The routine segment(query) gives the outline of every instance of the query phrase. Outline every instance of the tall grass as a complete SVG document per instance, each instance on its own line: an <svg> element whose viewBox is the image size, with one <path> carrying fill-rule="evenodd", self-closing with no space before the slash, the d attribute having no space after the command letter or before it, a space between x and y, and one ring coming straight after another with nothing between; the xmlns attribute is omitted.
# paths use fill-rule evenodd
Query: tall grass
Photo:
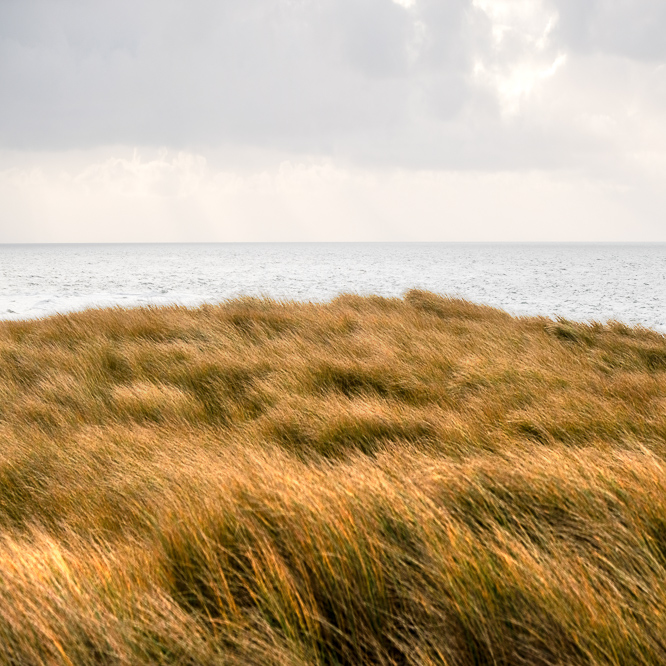
<svg viewBox="0 0 666 666"><path fill-rule="evenodd" d="M450 664L665 664L666 656L666 338L655 332L614 322L585 324L542 318L513 318L499 310L412 290L402 300L344 295L324 305L241 299L218 306L93 310L36 321L0 323L0 662L11 664Z"/></svg>

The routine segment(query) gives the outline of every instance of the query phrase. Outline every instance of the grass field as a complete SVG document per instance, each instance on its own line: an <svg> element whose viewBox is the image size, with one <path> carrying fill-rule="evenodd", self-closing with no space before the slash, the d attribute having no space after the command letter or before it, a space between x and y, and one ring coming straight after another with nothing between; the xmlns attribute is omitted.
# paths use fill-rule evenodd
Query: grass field
<svg viewBox="0 0 666 666"><path fill-rule="evenodd" d="M617 323L587 325L543 318L513 318L502 311L412 290L402 300L344 295L326 304L281 303L243 298L218 306L93 310L36 321L0 323L0 664L262 664L271 665L439 664L462 665L666 664L666 338L656 332Z"/></svg>

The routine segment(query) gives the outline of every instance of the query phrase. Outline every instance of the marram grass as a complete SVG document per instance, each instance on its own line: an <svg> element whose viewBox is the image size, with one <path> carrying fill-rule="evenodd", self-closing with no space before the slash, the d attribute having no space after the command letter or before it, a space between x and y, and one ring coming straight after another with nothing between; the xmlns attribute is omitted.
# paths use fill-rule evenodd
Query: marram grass
<svg viewBox="0 0 666 666"><path fill-rule="evenodd" d="M0 663L12 664L262 664L273 665L439 664L446 665L666 664L666 339L656 332L615 323L586 325L543 318L513 318L498 310L414 290L401 299L343 296L323 305L246 299L193 309L175 307L93 310L36 321L0 323Z"/></svg>

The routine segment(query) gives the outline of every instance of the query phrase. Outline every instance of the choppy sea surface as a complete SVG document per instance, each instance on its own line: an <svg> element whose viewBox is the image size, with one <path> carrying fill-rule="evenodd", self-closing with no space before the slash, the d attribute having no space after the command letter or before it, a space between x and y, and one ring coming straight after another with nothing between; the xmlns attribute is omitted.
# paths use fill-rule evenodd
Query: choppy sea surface
<svg viewBox="0 0 666 666"><path fill-rule="evenodd" d="M415 287L501 307L514 314L558 316L576 320L616 320L666 331L666 244L603 244L317 243L233 244L0 245L0 319L27 319L96 306L131 306L173 303L189 305L220 301L241 295L268 296L276 299L326 301L341 293L377 294L396 297Z"/></svg>

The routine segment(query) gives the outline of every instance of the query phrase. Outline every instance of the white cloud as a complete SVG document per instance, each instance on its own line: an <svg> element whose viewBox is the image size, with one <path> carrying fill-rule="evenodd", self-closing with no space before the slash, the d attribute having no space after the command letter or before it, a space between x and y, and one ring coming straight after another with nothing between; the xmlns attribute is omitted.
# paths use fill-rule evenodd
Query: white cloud
<svg viewBox="0 0 666 666"><path fill-rule="evenodd" d="M416 4L416 0L392 0L394 3L406 9L412 9Z"/></svg>
<svg viewBox="0 0 666 666"><path fill-rule="evenodd" d="M552 174L536 171L517 173L493 173L395 170L383 171L341 167L328 160L287 160L267 169L230 170L214 168L202 155L163 152L144 158L128 149L125 156L105 158L86 165L83 153L66 168L25 165L0 171L0 208L3 212L0 236L4 242L51 241L121 242L134 241L219 241L292 240L352 241L375 240L593 240L601 234L608 240L659 239L659 215L636 215L636 201L642 201L656 210L666 203L656 180L651 188L629 187L583 177L577 171ZM664 160L653 166L663 173Z"/></svg>
<svg viewBox="0 0 666 666"><path fill-rule="evenodd" d="M473 6L488 18L493 47L485 53L480 54L475 64L474 74L478 82L491 88L497 96L504 117L519 114L523 104L539 83L552 76L566 62L566 53L553 51L550 37L558 21L558 13L545 3L533 0L473 0Z"/></svg>

